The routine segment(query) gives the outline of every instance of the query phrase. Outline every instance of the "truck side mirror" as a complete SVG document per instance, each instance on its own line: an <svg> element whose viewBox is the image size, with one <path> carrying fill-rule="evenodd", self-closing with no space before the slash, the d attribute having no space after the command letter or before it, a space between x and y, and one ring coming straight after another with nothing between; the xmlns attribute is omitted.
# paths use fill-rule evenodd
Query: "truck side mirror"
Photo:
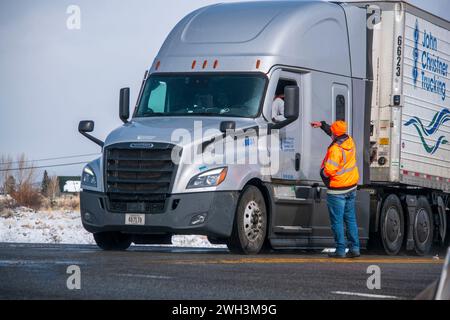
<svg viewBox="0 0 450 320"><path fill-rule="evenodd" d="M90 133L94 131L95 125L94 121L81 121L79 124L79 125L78 129L80 133Z"/></svg>
<svg viewBox="0 0 450 320"><path fill-rule="evenodd" d="M220 125L220 131L225 134L228 131L234 131L236 128L236 122L232 121L222 121Z"/></svg>
<svg viewBox="0 0 450 320"><path fill-rule="evenodd" d="M285 89L285 96L284 117L289 120L296 120L299 116L299 104L300 90L298 86L286 86Z"/></svg>
<svg viewBox="0 0 450 320"><path fill-rule="evenodd" d="M287 126L297 120L299 116L300 87L296 86L286 86L284 91L285 95L284 114L285 120L281 122L273 124L273 123L269 124L268 129L268 133L271 134L272 130L278 130L283 128Z"/></svg>
<svg viewBox="0 0 450 320"><path fill-rule="evenodd" d="M130 88L124 88L120 90L120 108L119 112L120 118L124 123L128 123L128 120L130 116Z"/></svg>
<svg viewBox="0 0 450 320"><path fill-rule="evenodd" d="M81 134L91 141L102 147L104 146L104 142L88 134L94 131L95 124L94 121L89 121L91 120L87 121L82 121L79 123L78 130Z"/></svg>

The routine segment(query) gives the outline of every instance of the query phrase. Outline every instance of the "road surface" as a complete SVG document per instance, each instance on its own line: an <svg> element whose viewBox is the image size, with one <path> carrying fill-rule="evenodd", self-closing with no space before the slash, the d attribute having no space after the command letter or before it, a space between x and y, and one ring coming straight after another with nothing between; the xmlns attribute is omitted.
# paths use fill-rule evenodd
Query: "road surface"
<svg viewBox="0 0 450 320"><path fill-rule="evenodd" d="M290 300L311 299L412 299L439 277L444 260L431 257L393 257L369 255L357 260L331 260L321 253L291 252L249 257L232 255L222 249L198 249L159 247L133 247L129 252L102 252L94 246L54 245L0 244L0 299L121 299L192 300L215 299L223 300L286 299ZM379 266L381 273L381 290L368 290L368 266ZM68 290L67 281L72 274L67 274L68 266L79 266L81 290Z"/></svg>

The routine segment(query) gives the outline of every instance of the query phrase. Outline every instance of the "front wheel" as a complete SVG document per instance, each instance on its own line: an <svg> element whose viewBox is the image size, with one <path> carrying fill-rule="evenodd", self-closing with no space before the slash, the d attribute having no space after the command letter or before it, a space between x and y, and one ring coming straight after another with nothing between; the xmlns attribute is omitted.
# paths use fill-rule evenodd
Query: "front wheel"
<svg viewBox="0 0 450 320"><path fill-rule="evenodd" d="M94 234L94 238L98 246L102 249L106 251L125 251L130 247L132 242L130 236L123 234L119 232L103 232Z"/></svg>
<svg viewBox="0 0 450 320"><path fill-rule="evenodd" d="M227 246L232 253L252 255L260 253L265 242L267 231L267 211L264 198L260 190L254 186L248 186L243 191L239 200L236 212L232 235L227 241Z"/></svg>

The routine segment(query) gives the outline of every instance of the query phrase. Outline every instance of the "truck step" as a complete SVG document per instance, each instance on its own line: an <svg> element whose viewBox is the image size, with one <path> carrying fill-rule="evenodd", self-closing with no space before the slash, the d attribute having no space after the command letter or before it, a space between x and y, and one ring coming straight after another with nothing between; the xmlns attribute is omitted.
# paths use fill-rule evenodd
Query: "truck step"
<svg viewBox="0 0 450 320"><path fill-rule="evenodd" d="M297 198L283 197L279 197L275 198L275 203L280 204L288 204L305 205L309 205L313 204L314 200L312 199Z"/></svg>
<svg viewBox="0 0 450 320"><path fill-rule="evenodd" d="M292 234L290 235L297 234L303 234L301 235L308 234L312 234L312 228L304 228L300 226L278 226L273 228L274 233L279 234Z"/></svg>

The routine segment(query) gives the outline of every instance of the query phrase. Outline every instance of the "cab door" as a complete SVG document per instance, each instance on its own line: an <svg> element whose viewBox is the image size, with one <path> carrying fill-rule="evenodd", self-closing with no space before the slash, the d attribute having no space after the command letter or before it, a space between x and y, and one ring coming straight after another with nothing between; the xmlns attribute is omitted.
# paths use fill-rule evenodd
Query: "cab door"
<svg viewBox="0 0 450 320"><path fill-rule="evenodd" d="M277 83L277 89L272 93L273 99L285 86L298 86L300 89L300 97L298 106L300 115L296 121L279 130L279 148L278 157L274 157L272 153L272 161L278 161L278 166L272 164L272 180L285 184L294 184L300 180L301 176L300 172L301 158L301 142L302 128L301 124L302 110L302 99L301 74L285 71L280 71ZM276 122L274 112L277 110L273 110L272 118L272 122Z"/></svg>
<svg viewBox="0 0 450 320"><path fill-rule="evenodd" d="M278 160L278 166L277 170L272 171L273 199L275 206L274 214L272 218L271 239L281 239L287 236L291 238L296 238L309 235L312 232L310 227L313 210L311 210L312 202L310 199L302 199L298 197L297 190L297 186L304 178L301 171L301 157L303 130L303 102L304 94L302 86L302 74L282 70L276 80L278 89L270 93L274 97L281 91L279 86L298 86L300 89L299 106L299 118L295 121L287 126L279 130L278 136L279 144L278 153L275 157L276 148L272 148L271 155L272 169L275 167L273 162ZM277 123L273 118L272 122Z"/></svg>

